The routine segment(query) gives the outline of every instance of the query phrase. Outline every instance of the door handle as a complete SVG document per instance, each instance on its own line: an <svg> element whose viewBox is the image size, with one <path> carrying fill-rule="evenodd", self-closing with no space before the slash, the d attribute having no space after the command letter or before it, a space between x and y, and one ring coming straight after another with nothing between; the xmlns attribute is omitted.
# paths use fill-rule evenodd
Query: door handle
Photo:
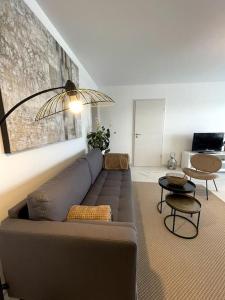
<svg viewBox="0 0 225 300"><path fill-rule="evenodd" d="M137 133L135 135L137 139L138 137L138 136L142 135Z"/></svg>

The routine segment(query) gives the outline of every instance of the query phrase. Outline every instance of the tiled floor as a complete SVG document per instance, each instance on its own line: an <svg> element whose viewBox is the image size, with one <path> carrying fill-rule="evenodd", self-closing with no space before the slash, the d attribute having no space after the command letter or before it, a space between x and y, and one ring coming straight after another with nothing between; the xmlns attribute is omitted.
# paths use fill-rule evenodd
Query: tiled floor
<svg viewBox="0 0 225 300"><path fill-rule="evenodd" d="M171 172L170 170L169 170L165 167L131 167L132 181L154 182L158 182L158 178L162 176L165 176L166 173ZM225 173L218 173L219 177L216 181L218 189L217 193L214 187L213 182L209 182L209 189L216 195L224 201L225 201ZM204 181L194 180L194 182L200 184L204 184ZM172 172L181 172L181 169L176 169L178 170L173 171Z"/></svg>

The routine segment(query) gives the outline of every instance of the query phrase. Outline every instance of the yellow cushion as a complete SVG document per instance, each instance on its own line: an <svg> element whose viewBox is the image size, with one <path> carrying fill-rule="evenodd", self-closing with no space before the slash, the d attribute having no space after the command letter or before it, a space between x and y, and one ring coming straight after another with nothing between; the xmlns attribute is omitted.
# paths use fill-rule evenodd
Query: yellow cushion
<svg viewBox="0 0 225 300"><path fill-rule="evenodd" d="M104 168L107 170L128 170L129 166L129 158L128 154L114 153L106 153L104 157Z"/></svg>
<svg viewBox="0 0 225 300"><path fill-rule="evenodd" d="M79 219L82 220L94 220L111 221L111 207L108 205L91 206L77 205L73 205L70 209L68 214L67 217L67 221Z"/></svg>

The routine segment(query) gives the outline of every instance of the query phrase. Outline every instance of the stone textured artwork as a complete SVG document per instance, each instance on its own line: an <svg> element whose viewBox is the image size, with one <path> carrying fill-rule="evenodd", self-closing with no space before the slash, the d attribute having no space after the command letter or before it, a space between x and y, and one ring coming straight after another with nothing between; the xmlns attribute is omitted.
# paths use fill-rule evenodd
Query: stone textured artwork
<svg viewBox="0 0 225 300"><path fill-rule="evenodd" d="M0 101L1 115L12 107L21 100L30 95L39 91L53 87L64 86L67 79L71 80L78 86L79 77L78 68L62 48L51 35L39 20L22 0L0 0ZM6 122L6 126L2 127L3 142L6 153L12 153L29 149L52 143L73 139L81 136L81 116L66 112L60 113L35 123L35 117L41 106L51 97L56 94L52 92L34 98L21 106L12 113L8 118Z"/></svg>

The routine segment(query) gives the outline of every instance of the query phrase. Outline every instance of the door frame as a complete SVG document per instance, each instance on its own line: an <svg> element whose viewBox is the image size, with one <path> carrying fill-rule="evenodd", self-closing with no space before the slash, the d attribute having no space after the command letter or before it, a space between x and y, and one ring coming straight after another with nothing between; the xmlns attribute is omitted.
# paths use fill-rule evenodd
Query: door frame
<svg viewBox="0 0 225 300"><path fill-rule="evenodd" d="M133 99L133 110L132 127L132 160L131 165L134 166L134 162L135 148L135 124L136 118L135 120L136 112L136 105L137 101L145 101L160 100L164 101L164 114L163 123L162 140L162 152L160 156L160 164L162 165L163 154L164 150L164 139L165 127L166 109L166 98L145 98L143 99Z"/></svg>

